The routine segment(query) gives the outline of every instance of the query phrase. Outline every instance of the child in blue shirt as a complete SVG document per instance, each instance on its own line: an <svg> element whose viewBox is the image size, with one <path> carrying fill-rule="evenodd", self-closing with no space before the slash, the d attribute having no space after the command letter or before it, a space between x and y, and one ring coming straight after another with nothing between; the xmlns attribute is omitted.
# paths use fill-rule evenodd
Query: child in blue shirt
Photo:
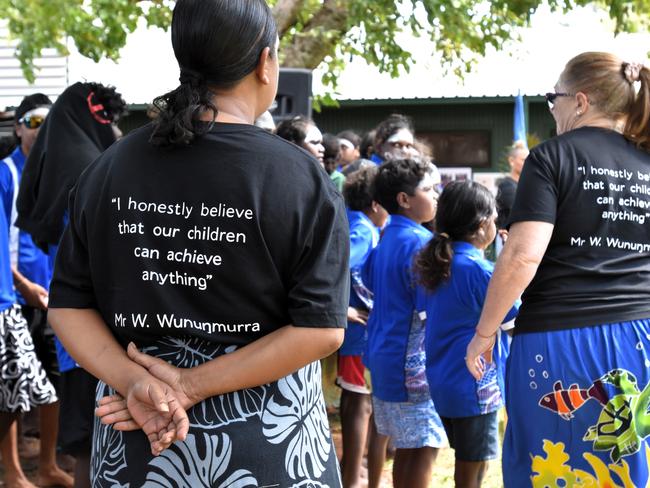
<svg viewBox="0 0 650 488"><path fill-rule="evenodd" d="M363 281L374 294L374 305L368 321L368 341L365 361L371 372L374 420L379 434L390 436L396 449L393 471L394 486L398 488L428 487L437 450L446 443L444 430L429 394L425 373L424 326L416 312L416 289L411 271L415 255L431 237L431 233L420 224L433 220L436 206L432 165L407 159L389 161L381 165L375 180L375 199L392 215L378 246L369 257L364 267Z"/></svg>
<svg viewBox="0 0 650 488"><path fill-rule="evenodd" d="M441 417L456 458L455 475L456 487L479 488L487 468L487 461L496 457L498 452L498 426L497 413L504 403L504 373L506 352L498 340L492 362L486 365L486 374L477 382L468 371L462 358L478 323L494 264L483 258L483 250L491 244L496 235L496 218L495 199L486 187L474 182L455 182L446 186L440 197L435 221L437 233L418 256L416 263L417 274L424 289L422 306L426 313L426 374L432 398ZM515 304L502 322L511 321L517 313L519 304Z"/></svg>
<svg viewBox="0 0 650 488"><path fill-rule="evenodd" d="M371 411L370 390L366 382L365 367L362 361L362 355L366 346L366 320L373 303L372 293L366 288L361 279L361 269L370 253L379 241L379 229L385 225L388 214L373 198L373 183L377 170L376 165L356 171L349 176L343 188L343 194L345 198L350 231L350 270L351 276L350 305L348 311L348 323L343 344L339 351L337 384L342 388L340 404L343 450L341 465L343 485L347 487L359 486L361 465L365 448Z"/></svg>

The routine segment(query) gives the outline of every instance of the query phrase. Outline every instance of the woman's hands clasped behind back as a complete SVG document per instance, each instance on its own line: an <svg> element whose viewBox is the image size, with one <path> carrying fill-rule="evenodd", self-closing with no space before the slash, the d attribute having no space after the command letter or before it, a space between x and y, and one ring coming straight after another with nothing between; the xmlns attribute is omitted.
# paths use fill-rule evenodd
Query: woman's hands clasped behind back
<svg viewBox="0 0 650 488"><path fill-rule="evenodd" d="M145 368L148 372L130 383L126 398L118 394L104 397L99 402L95 413L103 424L112 425L115 430L126 431L143 430L149 440L153 454L157 455L177 440L184 440L189 430L189 420L186 411L200 400L187 391L187 385L184 379L184 370L173 366L162 360L139 351L134 344L130 343L127 349L127 355L134 362Z"/></svg>

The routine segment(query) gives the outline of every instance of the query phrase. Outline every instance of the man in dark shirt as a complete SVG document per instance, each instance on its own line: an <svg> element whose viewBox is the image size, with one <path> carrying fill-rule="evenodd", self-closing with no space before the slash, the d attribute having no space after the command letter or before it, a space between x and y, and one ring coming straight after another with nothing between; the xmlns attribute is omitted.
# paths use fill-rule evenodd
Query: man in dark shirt
<svg viewBox="0 0 650 488"><path fill-rule="evenodd" d="M507 158L510 169L510 173L499 182L496 199L498 216L496 221L498 232L498 237L496 241L497 249L497 254L501 250L507 238L507 227L510 211L514 202L518 182L525 161L529 153L529 151L524 141L516 141L509 149Z"/></svg>

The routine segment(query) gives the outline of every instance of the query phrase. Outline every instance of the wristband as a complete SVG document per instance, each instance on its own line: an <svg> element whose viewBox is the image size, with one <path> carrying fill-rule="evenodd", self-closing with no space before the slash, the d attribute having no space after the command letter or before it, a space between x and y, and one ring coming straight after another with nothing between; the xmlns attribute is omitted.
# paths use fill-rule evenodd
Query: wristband
<svg viewBox="0 0 650 488"><path fill-rule="evenodd" d="M479 332L478 328L476 328L475 331L476 335L480 337L485 339L489 339L493 338L496 334L496 332L495 332L492 334L488 335L484 335Z"/></svg>

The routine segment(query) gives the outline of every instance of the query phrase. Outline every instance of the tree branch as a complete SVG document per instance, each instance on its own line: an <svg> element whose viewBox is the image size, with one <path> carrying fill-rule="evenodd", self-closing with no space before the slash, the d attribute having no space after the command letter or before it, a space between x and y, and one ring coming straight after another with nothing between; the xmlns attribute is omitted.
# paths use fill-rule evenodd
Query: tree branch
<svg viewBox="0 0 650 488"><path fill-rule="evenodd" d="M279 37L282 38L283 36L290 27L295 24L299 13L305 6L306 0L278 0L272 10L276 23Z"/></svg>
<svg viewBox="0 0 650 488"><path fill-rule="evenodd" d="M292 43L284 48L282 65L288 67L314 69L321 63L326 56L334 54L339 43L346 34L349 28L347 10L343 0L324 0L322 7L313 16L302 31L296 34Z"/></svg>

